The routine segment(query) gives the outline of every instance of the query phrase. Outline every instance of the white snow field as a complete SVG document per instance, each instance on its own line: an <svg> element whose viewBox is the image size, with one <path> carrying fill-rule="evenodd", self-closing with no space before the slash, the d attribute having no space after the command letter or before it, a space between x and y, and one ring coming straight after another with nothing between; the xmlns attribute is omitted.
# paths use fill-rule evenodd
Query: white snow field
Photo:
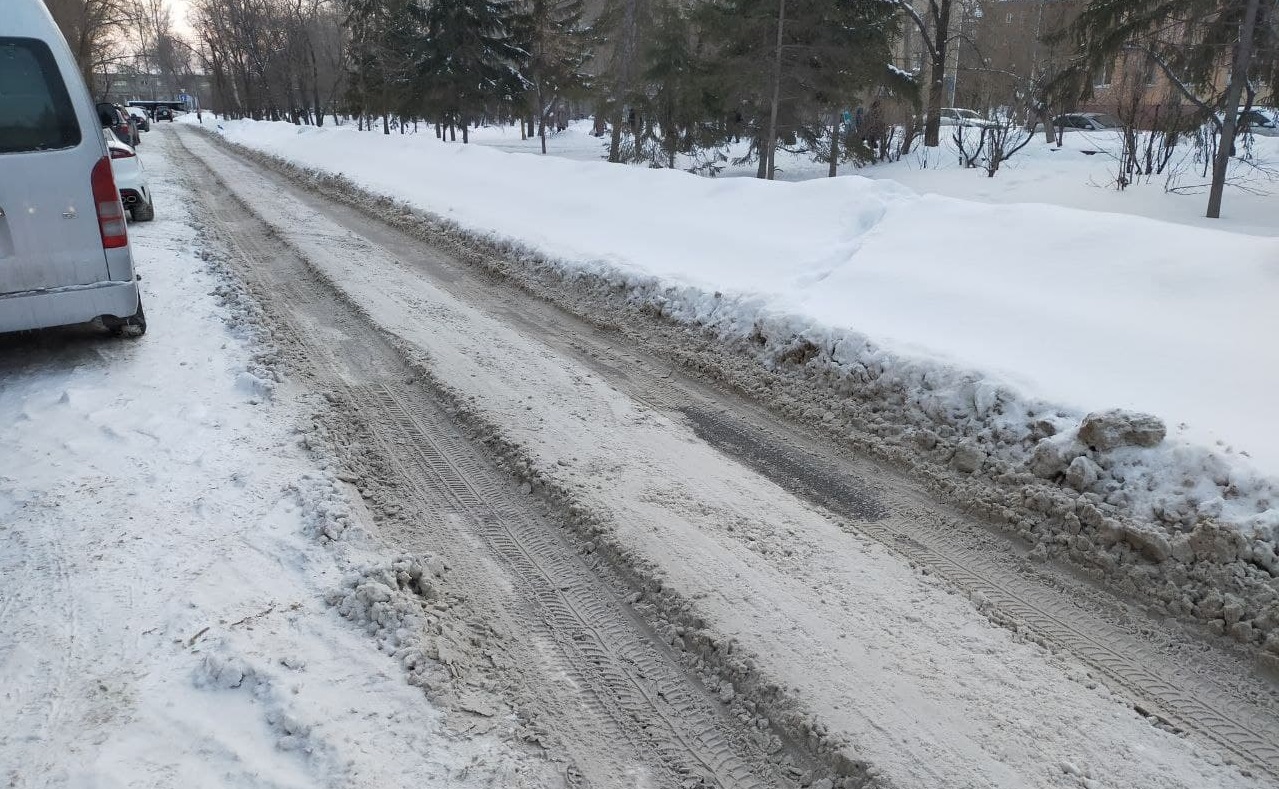
<svg viewBox="0 0 1279 789"><path fill-rule="evenodd" d="M185 207L191 199L153 133L142 148L159 208L155 223L129 226L151 329L140 341L118 340L77 329L0 339L0 615L0 783L10 787L259 787L542 786L540 779L526 780L523 759L494 737L456 739L445 732L446 716L406 682L402 665L324 602L324 594L382 563L356 536L324 547L313 534L337 521L358 526L360 518L336 482L299 444L307 408L290 385L278 383L252 335L252 310L225 277Z"/></svg>
<svg viewBox="0 0 1279 789"><path fill-rule="evenodd" d="M1014 438L1002 459L1028 464L1034 422L1051 425L1043 447L1067 464L1086 451L1075 437L1087 413L1115 407L1155 415L1168 426L1168 438L1155 448L1122 447L1098 457L1105 471L1093 486L1110 503L1187 527L1202 516L1235 526L1248 538L1273 546L1279 529L1279 426L1273 404L1279 381L1273 343L1279 332L1279 238L1038 203L997 204L917 192L891 180L854 177L771 183L505 152L491 147L441 143L431 135L360 133L353 126L299 127L284 123L222 121L217 127L226 139L328 173L528 251L569 272L598 274L659 303L665 313L733 337L804 338L818 347L833 367L855 374L868 368L899 381L917 411L975 422ZM1005 183L1013 184L1010 200L1066 194L1078 205L1083 169L1034 167L1034 161L1095 160L1070 147L1091 145L1080 136L1061 151L1032 153L992 181L973 171L945 170L928 186L970 179L992 195ZM1163 195L1161 200L1134 198L1135 213L1191 204L1202 210L1202 196ZM1249 197L1232 189L1226 208ZM1104 181L1105 163L1093 164L1094 175ZM906 163L886 172L907 177Z"/></svg>
<svg viewBox="0 0 1279 789"><path fill-rule="evenodd" d="M1178 147L1163 173L1142 178L1123 192L1115 188L1122 139L1117 132L1066 131L1060 148L1044 141L1041 133L1003 165L995 178L988 178L982 169L962 168L953 129L944 129L938 149L917 148L899 161L857 169L850 164L840 165L839 174L894 181L918 191L990 203L1039 203L1138 216L1257 235L1279 236L1279 223L1274 216L1279 180L1279 138L1256 137L1247 141L1247 158L1233 161L1231 182L1248 188L1229 190L1222 219L1205 219L1207 182L1201 153L1189 141ZM607 153L607 140L590 135L591 121L577 121L548 138L548 156L598 162ZM517 127L496 126L472 129L471 140L477 144L512 153L541 153L538 139L521 140ZM828 177L828 164L814 161L811 155L779 151L777 179L785 181L803 181ZM721 177L755 177L755 164L732 164L749 150L747 142L729 146L719 164ZM683 155L676 158L678 169L696 168L707 160ZM971 138L967 147L975 150L976 140Z"/></svg>

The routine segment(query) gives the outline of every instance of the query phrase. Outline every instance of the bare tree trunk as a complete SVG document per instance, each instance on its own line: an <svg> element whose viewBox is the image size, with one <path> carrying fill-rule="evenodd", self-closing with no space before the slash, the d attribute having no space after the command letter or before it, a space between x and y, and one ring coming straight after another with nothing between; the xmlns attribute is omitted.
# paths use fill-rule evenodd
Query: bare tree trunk
<svg viewBox="0 0 1279 789"><path fill-rule="evenodd" d="M623 116L620 105L610 119L611 128L610 135L610 144L608 162L620 162L620 152Z"/></svg>
<svg viewBox="0 0 1279 789"><path fill-rule="evenodd" d="M829 157L829 162L828 177L833 178L837 176L838 163L840 154L839 139L840 119L837 111L835 121L832 127Z"/></svg>
<svg viewBox="0 0 1279 789"><path fill-rule="evenodd" d="M547 152L546 117L547 112L546 109L545 98L543 94L541 81L537 80L535 96L537 104L537 108L538 136L540 140L541 152L544 156Z"/></svg>
<svg viewBox="0 0 1279 789"><path fill-rule="evenodd" d="M941 0L934 7L934 20L936 24L934 31L934 43L931 53L930 86L924 140L925 147L938 147L940 143L940 114L945 83L946 62L949 34L949 28L952 0Z"/></svg>
<svg viewBox="0 0 1279 789"><path fill-rule="evenodd" d="M1244 91L1253 54L1255 28L1261 0L1249 0L1234 48L1231 71L1231 81L1228 90L1220 143L1215 157L1208 209L1206 216L1210 218L1220 218L1226 178L1231 157L1234 152L1234 144L1237 128L1239 101Z"/></svg>
<svg viewBox="0 0 1279 789"><path fill-rule="evenodd" d="M310 63L312 100L315 112L315 124L318 128L324 125L324 106L321 99L318 64L314 46L308 38L308 50Z"/></svg>
<svg viewBox="0 0 1279 789"><path fill-rule="evenodd" d="M775 155L777 139L777 122L783 55L783 43L786 0L779 0L779 5L771 103L770 110L770 117L766 147L767 164L765 170L765 177L769 180L773 180L775 176Z"/></svg>
<svg viewBox="0 0 1279 789"><path fill-rule="evenodd" d="M622 121L625 111L624 105L630 94L638 49L640 0L625 0L620 41L620 50L617 54L617 81L613 98L612 126L608 162L621 162Z"/></svg>

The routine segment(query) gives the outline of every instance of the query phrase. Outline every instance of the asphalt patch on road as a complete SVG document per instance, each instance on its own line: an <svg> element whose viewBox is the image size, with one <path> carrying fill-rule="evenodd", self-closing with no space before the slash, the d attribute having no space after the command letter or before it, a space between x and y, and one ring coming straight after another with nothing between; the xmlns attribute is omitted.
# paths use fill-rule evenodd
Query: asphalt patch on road
<svg viewBox="0 0 1279 789"><path fill-rule="evenodd" d="M680 410L688 420L697 436L718 450L735 458L754 470L766 476L790 492L850 519L873 522L884 518L890 513L863 482L853 477L824 468L792 447L775 445L761 437L747 424L727 414L696 406L683 406Z"/></svg>

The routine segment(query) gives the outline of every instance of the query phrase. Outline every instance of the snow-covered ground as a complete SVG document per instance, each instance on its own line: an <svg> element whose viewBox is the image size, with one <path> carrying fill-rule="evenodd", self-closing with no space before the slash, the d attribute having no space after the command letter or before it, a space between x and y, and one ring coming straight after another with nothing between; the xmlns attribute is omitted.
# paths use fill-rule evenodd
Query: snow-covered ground
<svg viewBox="0 0 1279 789"><path fill-rule="evenodd" d="M415 266L345 229L234 158L203 142L191 145L192 154L217 170L285 244L343 292L448 390L504 438L527 451L532 466L590 511L609 513L598 536L662 581L649 588L637 610L666 594L684 602L691 626L671 631L672 644L698 639L730 653L743 674L750 663L813 716L815 725L869 761L889 786L1022 787L1259 787L1196 745L1152 724L1067 656L1055 655L990 622L961 596L862 535L845 532L832 519L697 438L688 424L633 400L578 362L439 288ZM726 705L737 698L733 683L715 679L712 686Z"/></svg>
<svg viewBox="0 0 1279 789"><path fill-rule="evenodd" d="M359 508L300 443L308 404L293 386L279 382L252 331L254 313L219 266L220 252L193 226L191 185L180 183L156 132L142 148L159 208L155 223L129 226L151 329L140 341L112 339L78 329L0 338L0 613L0 779L6 786L183 787L521 786L521 758L495 737L456 739L446 732L446 715L406 682L402 665L324 601L333 589L384 590L395 607L395 594L375 581L389 563L358 535L324 547L316 530L337 523L360 526ZM358 619L363 608L347 605L344 612Z"/></svg>
<svg viewBox="0 0 1279 789"><path fill-rule="evenodd" d="M980 445L983 458L1029 465L1033 450L1052 455L1042 474L1056 477L1078 458L1075 488L1094 490L1111 504L1188 528L1201 516L1225 521L1269 545L1279 529L1279 427L1270 393L1279 389L1279 366L1268 363L1279 328L1279 239L1035 202L999 205L917 192L891 180L850 177L781 183L697 177L686 173L509 153L481 145L444 144L429 134L396 135L241 121L218 125L227 139L327 172L455 222L466 230L510 241L571 273L591 274L623 284L677 318L711 327L723 336L813 343L820 360L852 379L889 380L923 423L957 424ZM1154 414L1168 425L1168 438L1157 447L1090 451L1075 439L1084 414L1111 407ZM1035 157L1080 155L1065 150L1027 157L1025 169L1049 188L1075 177L1031 167ZM998 185L970 170L953 174Z"/></svg>
<svg viewBox="0 0 1279 789"><path fill-rule="evenodd" d="M858 169L842 164L838 173L899 182L919 192L999 204L1039 203L1138 216L1258 235L1279 235L1275 206L1279 191L1279 151L1279 139L1258 137L1250 142L1250 158L1235 163L1231 178L1247 189L1229 189L1222 219L1205 219L1207 180L1195 147L1188 142L1180 147L1163 174L1152 175L1120 192L1115 186L1121 142L1117 132L1066 132L1061 147L1045 143L1039 134L991 179L980 169L962 169L952 130L944 130L939 149L919 148L899 161ZM606 155L608 139L592 137L590 121L579 121L548 137L548 155L580 161L598 161ZM477 128L470 133L474 143L509 152L540 154L539 139L520 140L518 126ZM780 152L778 180L801 181L828 177L828 166L809 155ZM734 165L731 161L747 153L747 143L732 145L724 152L728 161L721 162L721 177L755 177L754 164ZM676 165L685 170L705 161L681 155Z"/></svg>

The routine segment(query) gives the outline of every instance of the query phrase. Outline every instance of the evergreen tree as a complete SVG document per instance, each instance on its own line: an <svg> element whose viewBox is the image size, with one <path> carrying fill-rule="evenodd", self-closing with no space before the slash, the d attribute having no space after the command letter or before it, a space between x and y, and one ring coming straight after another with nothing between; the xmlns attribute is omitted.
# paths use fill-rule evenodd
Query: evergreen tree
<svg viewBox="0 0 1279 789"><path fill-rule="evenodd" d="M637 132L642 117L645 94L642 75L644 69L643 56L653 29L653 0L609 0L595 24L601 46L604 51L603 66L597 85L599 89L597 102L600 113L607 117L611 130L608 157L609 162L622 161L622 139L625 131Z"/></svg>
<svg viewBox="0 0 1279 789"><path fill-rule="evenodd" d="M423 50L421 80L423 94L430 99L429 113L438 122L461 126L464 142L469 142L469 124L491 108L499 106L510 108L528 88L529 82L521 72L529 56L515 39L511 29L518 26L518 9L511 0L432 0L423 15Z"/></svg>
<svg viewBox="0 0 1279 789"><path fill-rule="evenodd" d="M361 117L371 114L381 116L384 135L390 133L389 116L393 113L403 114L404 108L410 104L416 92L416 82L422 58L422 41L423 9L417 0L346 0L346 24L350 32L348 45L350 66L349 99Z"/></svg>
<svg viewBox="0 0 1279 789"><path fill-rule="evenodd" d="M693 33L688 16L678 1L662 0L657 6L654 18L653 34L644 54L645 116L649 121L636 131L636 158L654 159L643 154L649 142L656 143L666 167L675 168L678 153L692 151L698 143L697 127L706 116L699 79L700 69L694 50Z"/></svg>
<svg viewBox="0 0 1279 789"><path fill-rule="evenodd" d="M860 97L886 90L913 101L918 90L912 81L889 69L892 44L900 30L896 5L878 0L831 0L819 4L794 0L713 0L702 7L701 24L713 53L709 79L731 121L754 139L749 156L758 158L757 176L771 179L775 174L775 153L778 146L826 147L823 158L837 160L845 155L835 143L836 119L842 109L855 107Z"/></svg>
<svg viewBox="0 0 1279 789"><path fill-rule="evenodd" d="M584 25L584 0L529 0L519 22L520 39L527 54L526 76L529 84L527 96L537 122L542 154L546 154L546 127L561 100L584 93L592 82L584 67L591 56L590 33Z"/></svg>

